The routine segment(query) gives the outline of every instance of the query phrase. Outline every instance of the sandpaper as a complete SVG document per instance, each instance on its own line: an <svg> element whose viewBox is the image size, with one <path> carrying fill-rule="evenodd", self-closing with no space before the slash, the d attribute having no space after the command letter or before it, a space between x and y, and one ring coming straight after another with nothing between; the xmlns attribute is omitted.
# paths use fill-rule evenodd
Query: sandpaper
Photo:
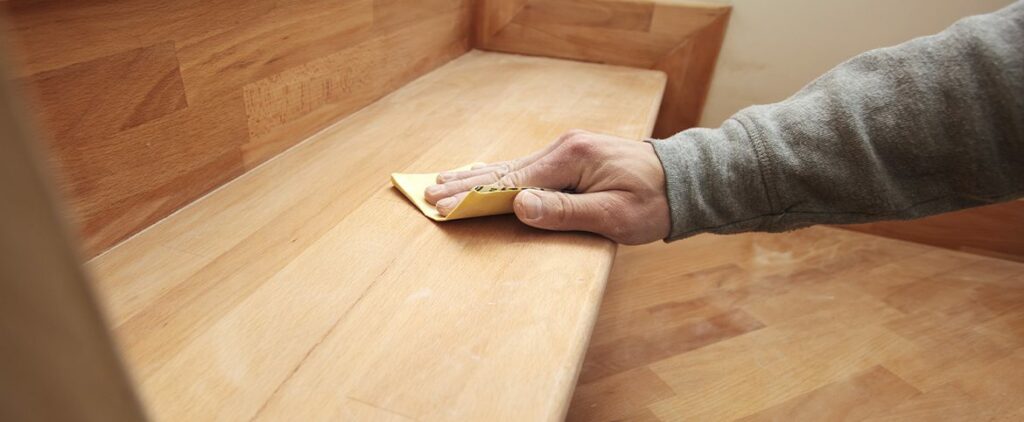
<svg viewBox="0 0 1024 422"><path fill-rule="evenodd" d="M513 202L516 195L524 189L539 189L530 187L503 187L492 185L482 185L472 188L464 199L446 216L442 216L433 205L429 204L424 197L424 192L427 187L436 183L437 173L391 173L391 184L400 191L427 217L436 221L444 221L503 214L513 213ZM469 170L473 165L469 165L455 170Z"/></svg>

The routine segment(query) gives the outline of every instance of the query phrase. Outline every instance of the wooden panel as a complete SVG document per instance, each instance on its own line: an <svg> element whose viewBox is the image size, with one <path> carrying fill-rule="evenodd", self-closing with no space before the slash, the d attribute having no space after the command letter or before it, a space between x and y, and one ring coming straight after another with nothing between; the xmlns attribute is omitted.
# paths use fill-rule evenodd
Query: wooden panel
<svg viewBox="0 0 1024 422"><path fill-rule="evenodd" d="M654 135L662 138L697 125L709 87L711 77L723 39L731 7L718 4L680 3L665 1L581 0L533 0L514 2L482 0L478 6L475 46L488 50L564 58L661 70L668 75L668 83Z"/></svg>
<svg viewBox="0 0 1024 422"><path fill-rule="evenodd" d="M109 307L117 336L155 415L166 420L237 419L361 420L367 418L395 418L469 420L549 420L564 415L615 248L607 239L580 233L553 233L527 228L510 215L438 224L426 219L386 181L394 171L429 171L526 154L575 126L637 138L649 134L664 84L663 74L646 70L474 51L407 85L94 259L91 263Z"/></svg>
<svg viewBox="0 0 1024 422"><path fill-rule="evenodd" d="M702 235L668 245L657 244L619 248L571 408L568 420L608 421L626 418L673 421L678 420L1016 420L1024 409L1021 362L1024 357L1024 264L820 226L783 234ZM735 330L736 324L722 324L723 319L737 320L736 315L744 315L746 330Z"/></svg>
<svg viewBox="0 0 1024 422"><path fill-rule="evenodd" d="M17 72L18 80L35 94L34 109L48 129L55 167L60 169L62 185L79 220L87 254L93 256L338 120L467 50L471 16L471 0L433 0L410 5L393 0L296 1L232 0L227 2L138 0L73 2L14 0L2 4L12 19L8 33L19 48L21 67Z"/></svg>
<svg viewBox="0 0 1024 422"><path fill-rule="evenodd" d="M526 5L528 0L477 0L475 6L473 36L474 46L479 48L485 46L491 37L507 25L515 16L519 14Z"/></svg>
<svg viewBox="0 0 1024 422"><path fill-rule="evenodd" d="M143 414L119 358L66 232L65 226L53 195L37 142L6 78L6 59L0 56L0 199L0 292L0 421L50 421L59 420L112 421L143 420Z"/></svg>
<svg viewBox="0 0 1024 422"><path fill-rule="evenodd" d="M1024 262L1024 199L939 215L911 221L894 221L842 226L850 230L938 246L946 248Z"/></svg>

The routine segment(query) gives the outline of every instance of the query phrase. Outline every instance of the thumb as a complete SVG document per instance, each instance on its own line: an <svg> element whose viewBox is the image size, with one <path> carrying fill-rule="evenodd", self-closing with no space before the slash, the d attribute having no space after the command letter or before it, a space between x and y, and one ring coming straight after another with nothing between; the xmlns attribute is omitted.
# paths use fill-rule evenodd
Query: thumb
<svg viewBox="0 0 1024 422"><path fill-rule="evenodd" d="M615 217L617 208L623 205L620 196L610 192L601 192L574 194L527 189L517 195L514 202L514 213L524 224L543 229L565 231L577 230L597 233L613 239L618 235L620 223Z"/></svg>

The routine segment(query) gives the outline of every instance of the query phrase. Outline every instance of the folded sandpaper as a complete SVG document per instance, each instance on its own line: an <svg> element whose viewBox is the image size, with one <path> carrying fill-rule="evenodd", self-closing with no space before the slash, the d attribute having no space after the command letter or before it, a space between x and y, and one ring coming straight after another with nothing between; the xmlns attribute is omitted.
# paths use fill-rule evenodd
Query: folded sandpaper
<svg viewBox="0 0 1024 422"><path fill-rule="evenodd" d="M513 202L516 195L524 189L538 189L527 187L503 187L492 185L482 185L472 188L464 199L446 216L440 215L436 208L425 200L424 193L426 188L436 183L437 173L422 173L418 174L402 173L391 173L391 184L398 189L427 217L436 221L444 221L503 214L513 213ZM473 165L469 165L455 170L469 170Z"/></svg>

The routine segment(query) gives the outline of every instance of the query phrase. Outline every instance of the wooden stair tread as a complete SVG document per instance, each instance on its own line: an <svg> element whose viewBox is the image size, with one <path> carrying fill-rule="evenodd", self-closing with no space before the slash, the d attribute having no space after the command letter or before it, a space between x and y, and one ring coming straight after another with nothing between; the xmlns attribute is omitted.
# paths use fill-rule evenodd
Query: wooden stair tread
<svg viewBox="0 0 1024 422"><path fill-rule="evenodd" d="M650 133L666 78L658 71L473 51L405 86L122 243L89 263L116 336L148 408L157 419L355 419L373 417L471 420L490 419L551 420L564 415L596 314L616 247L604 238L580 233L553 233L530 229L509 215L437 224L425 218L386 182L391 171L430 171L524 155L575 126L637 139Z"/></svg>
<svg viewBox="0 0 1024 422"><path fill-rule="evenodd" d="M567 421L653 420L714 421L889 420L1022 420L1024 389L1024 264L821 226L784 233L747 233L727 236L701 235L667 245L655 244L619 247Z"/></svg>

